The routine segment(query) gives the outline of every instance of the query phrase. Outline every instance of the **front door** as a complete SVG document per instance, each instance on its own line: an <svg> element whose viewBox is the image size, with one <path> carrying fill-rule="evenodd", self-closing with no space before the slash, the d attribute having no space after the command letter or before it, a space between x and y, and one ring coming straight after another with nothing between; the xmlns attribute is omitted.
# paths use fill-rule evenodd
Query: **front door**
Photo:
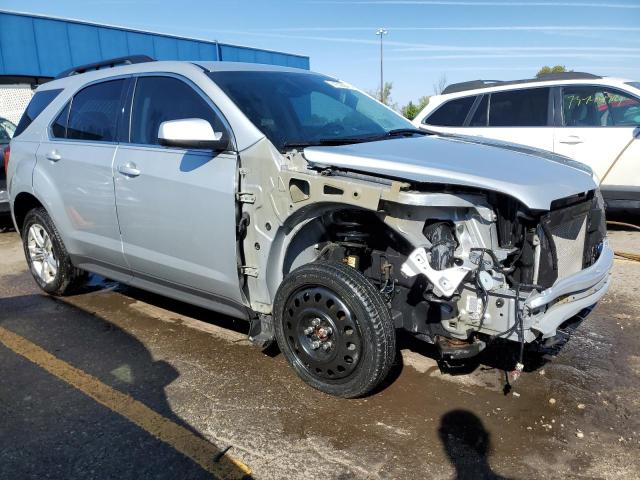
<svg viewBox="0 0 640 480"><path fill-rule="evenodd" d="M193 85L177 76L139 76L135 85L131 115L130 142L119 147L115 162L115 185L117 212L122 235L125 256L135 275L146 280L165 282L237 301L241 301L236 248L236 220L235 200L237 177L237 155L231 152L213 153L209 150L188 150L158 145L158 130L161 123L170 120L196 118L208 120L216 132L226 127L211 102Z"/></svg>
<svg viewBox="0 0 640 480"><path fill-rule="evenodd" d="M590 166L605 185L612 177L610 171L616 159L635 142L636 128L640 123L640 100L628 94L602 86L574 86L562 88L562 125L554 130L554 152L565 155Z"/></svg>

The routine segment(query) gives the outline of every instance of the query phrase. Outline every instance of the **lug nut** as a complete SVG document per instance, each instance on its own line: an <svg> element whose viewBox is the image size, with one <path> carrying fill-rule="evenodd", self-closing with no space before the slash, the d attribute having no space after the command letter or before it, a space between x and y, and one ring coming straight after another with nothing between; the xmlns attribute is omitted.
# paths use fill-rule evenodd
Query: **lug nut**
<svg viewBox="0 0 640 480"><path fill-rule="evenodd" d="M304 334L306 335L310 335L314 332L314 328L310 326L304 329Z"/></svg>
<svg viewBox="0 0 640 480"><path fill-rule="evenodd" d="M324 351L328 351L331 348L332 344L329 340L322 345Z"/></svg>
<svg viewBox="0 0 640 480"><path fill-rule="evenodd" d="M311 344L312 349L316 350L317 349L320 347L320 342L318 341L313 341Z"/></svg>
<svg viewBox="0 0 640 480"><path fill-rule="evenodd" d="M332 328L329 326L328 325L325 329L325 332L327 336L332 334Z"/></svg>
<svg viewBox="0 0 640 480"><path fill-rule="evenodd" d="M313 319L311 323L312 323L313 326L319 326L320 324L320 319L318 318L314 318L316 319Z"/></svg>

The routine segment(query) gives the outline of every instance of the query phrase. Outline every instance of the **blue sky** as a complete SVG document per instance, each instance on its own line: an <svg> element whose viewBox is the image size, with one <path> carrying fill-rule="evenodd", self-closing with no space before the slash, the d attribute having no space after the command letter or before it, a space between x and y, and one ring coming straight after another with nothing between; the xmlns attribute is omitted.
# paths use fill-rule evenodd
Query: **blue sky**
<svg viewBox="0 0 640 480"><path fill-rule="evenodd" d="M129 0L2 0L2 9L58 16L291 52L311 56L311 69L336 76L366 90L374 90L379 82L379 43L374 31L383 26L390 32L385 37L385 80L393 82L392 98L399 104L433 93L433 85L445 74L449 83L474 79L511 79L531 77L544 64L562 64L571 69L640 80L640 0L564 1L429 1L411 0L331 1L248 0L230 1L181 0L175 1Z"/></svg>

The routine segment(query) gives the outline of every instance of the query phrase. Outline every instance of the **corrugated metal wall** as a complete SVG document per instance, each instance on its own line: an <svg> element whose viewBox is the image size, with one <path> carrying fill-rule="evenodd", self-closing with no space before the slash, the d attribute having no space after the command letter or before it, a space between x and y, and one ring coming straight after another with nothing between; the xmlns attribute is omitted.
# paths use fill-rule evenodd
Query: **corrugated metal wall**
<svg viewBox="0 0 640 480"><path fill-rule="evenodd" d="M51 77L70 67L112 58L137 54L146 54L158 60L222 60L272 64L306 69L310 68L308 57L212 42L85 23L81 22L0 11L0 75L39 77Z"/></svg>

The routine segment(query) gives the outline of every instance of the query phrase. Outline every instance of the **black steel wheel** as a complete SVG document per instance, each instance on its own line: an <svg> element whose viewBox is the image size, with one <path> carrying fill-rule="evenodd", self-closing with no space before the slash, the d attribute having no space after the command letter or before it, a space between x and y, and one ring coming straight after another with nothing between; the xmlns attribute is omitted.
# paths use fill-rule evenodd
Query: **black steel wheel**
<svg viewBox="0 0 640 480"><path fill-rule="evenodd" d="M388 308L378 291L360 272L346 265L318 262L302 266L288 275L279 288L274 305L276 337L281 350L301 378L313 387L330 394L345 397L355 397L367 394L385 377L393 361L395 353L395 331Z"/></svg>

